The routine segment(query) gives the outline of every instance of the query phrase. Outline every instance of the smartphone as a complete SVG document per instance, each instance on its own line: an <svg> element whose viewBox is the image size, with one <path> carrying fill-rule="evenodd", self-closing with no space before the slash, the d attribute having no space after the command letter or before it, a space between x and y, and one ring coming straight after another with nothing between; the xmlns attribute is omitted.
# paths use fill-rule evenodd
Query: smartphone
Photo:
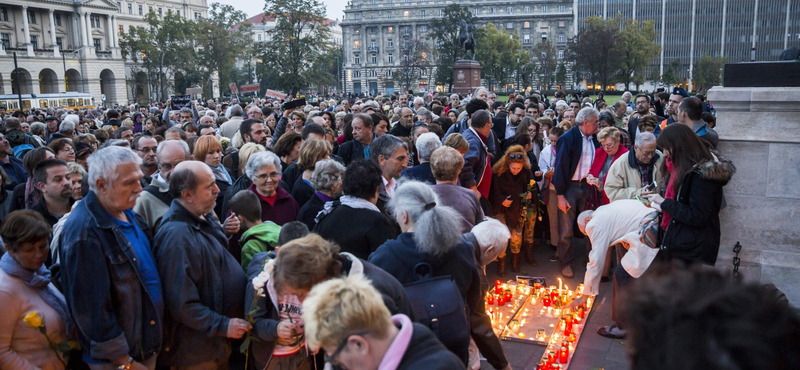
<svg viewBox="0 0 800 370"><path fill-rule="evenodd" d="M653 192L656 188L656 183L654 180L654 182L644 187L644 191L649 192Z"/></svg>
<svg viewBox="0 0 800 370"><path fill-rule="evenodd" d="M637 196L639 195L635 196L636 200L637 200L643 203L644 204L649 206L650 205L650 201L640 197L641 196Z"/></svg>

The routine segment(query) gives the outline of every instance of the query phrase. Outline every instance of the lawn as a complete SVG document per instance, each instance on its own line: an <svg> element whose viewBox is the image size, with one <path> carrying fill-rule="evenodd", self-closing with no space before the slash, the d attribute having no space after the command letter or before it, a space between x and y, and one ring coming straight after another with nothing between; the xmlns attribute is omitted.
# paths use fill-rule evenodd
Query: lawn
<svg viewBox="0 0 800 370"><path fill-rule="evenodd" d="M612 105L616 100L621 100L622 98L621 94L604 94L604 99L608 105ZM508 96L506 95L500 95L502 96L498 96L498 100L500 100L506 102L508 101ZM597 99L597 95L593 95L589 97L591 97L593 101ZM552 99L552 96L548 96L548 98Z"/></svg>

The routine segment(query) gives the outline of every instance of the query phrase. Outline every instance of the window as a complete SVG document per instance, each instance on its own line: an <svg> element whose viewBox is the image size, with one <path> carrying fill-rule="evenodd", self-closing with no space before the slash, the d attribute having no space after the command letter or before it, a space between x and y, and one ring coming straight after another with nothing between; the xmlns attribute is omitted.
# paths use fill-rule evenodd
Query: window
<svg viewBox="0 0 800 370"><path fill-rule="evenodd" d="M376 0L371 0L371 5L376 5Z"/></svg>
<svg viewBox="0 0 800 370"><path fill-rule="evenodd" d="M91 15L90 18L91 26L95 28L99 28L101 27L100 16L98 15Z"/></svg>
<svg viewBox="0 0 800 370"><path fill-rule="evenodd" d="M10 34L8 33L3 33L1 34L0 35L0 43L2 43L4 49L6 49L10 48Z"/></svg>
<svg viewBox="0 0 800 370"><path fill-rule="evenodd" d="M376 48L377 46L376 41L372 40L370 43L370 48Z"/></svg>
<svg viewBox="0 0 800 370"><path fill-rule="evenodd" d="M63 38L61 37L57 37L56 39L56 43L59 49L63 49Z"/></svg>
<svg viewBox="0 0 800 370"><path fill-rule="evenodd" d="M388 12L387 13L387 19L392 19L392 12L390 11Z"/></svg>
<svg viewBox="0 0 800 370"><path fill-rule="evenodd" d="M28 13L29 23L34 24L36 24L36 16L34 11L32 10L28 10Z"/></svg>
<svg viewBox="0 0 800 370"><path fill-rule="evenodd" d="M377 29L375 28L371 28L369 29L371 34L375 34L377 33Z"/></svg>
<svg viewBox="0 0 800 370"><path fill-rule="evenodd" d="M495 7L491 7L490 10L490 14L495 14L496 10L496 8Z"/></svg>
<svg viewBox="0 0 800 370"><path fill-rule="evenodd" d="M132 4L128 4L128 14L133 14L133 9Z"/></svg>
<svg viewBox="0 0 800 370"><path fill-rule="evenodd" d="M426 10L422 9L424 10L420 10L420 17L425 17L426 15Z"/></svg>
<svg viewBox="0 0 800 370"><path fill-rule="evenodd" d="M124 34L124 29L123 25L118 25L118 33L120 36Z"/></svg>
<svg viewBox="0 0 800 370"><path fill-rule="evenodd" d="M529 21L525 21L523 24L523 28L528 29L530 28L530 23Z"/></svg>
<svg viewBox="0 0 800 370"><path fill-rule="evenodd" d="M260 41L262 41L262 34L258 34L257 36L257 40Z"/></svg>
<svg viewBox="0 0 800 370"><path fill-rule="evenodd" d="M403 15L405 19L409 18L409 10L408 12L407 10L403 12Z"/></svg>
<svg viewBox="0 0 800 370"><path fill-rule="evenodd" d="M388 63L393 64L394 62L394 58L393 54L388 54Z"/></svg>
<svg viewBox="0 0 800 370"><path fill-rule="evenodd" d="M353 70L352 77L355 78L360 78L361 76L360 71L356 70Z"/></svg>
<svg viewBox="0 0 800 370"><path fill-rule="evenodd" d="M558 27L561 28L565 27L565 21L559 21L558 23Z"/></svg>
<svg viewBox="0 0 800 370"><path fill-rule="evenodd" d="M0 20L4 21L8 21L8 11L6 7L0 7Z"/></svg>
<svg viewBox="0 0 800 370"><path fill-rule="evenodd" d="M508 29L512 29L514 27L514 23L512 22L507 22L506 24L506 28Z"/></svg>
<svg viewBox="0 0 800 370"><path fill-rule="evenodd" d="M354 43L354 49L360 49L360 40L355 40Z"/></svg>
<svg viewBox="0 0 800 370"><path fill-rule="evenodd" d="M97 38L94 38L93 41L94 46L96 51L101 51L101 39Z"/></svg>
<svg viewBox="0 0 800 370"><path fill-rule="evenodd" d="M357 35L360 34L360 29L354 29L353 31L355 32L353 33Z"/></svg>
<svg viewBox="0 0 800 370"><path fill-rule="evenodd" d="M158 8L158 17L161 18L162 18L163 12L162 13L162 8Z"/></svg>
<svg viewBox="0 0 800 370"><path fill-rule="evenodd" d="M388 32L391 33L393 32L393 27L391 26L389 27L388 28Z"/></svg>
<svg viewBox="0 0 800 370"><path fill-rule="evenodd" d="M386 71L386 77L391 77L389 78L393 77L393 70L389 69L387 70Z"/></svg>
<svg viewBox="0 0 800 370"><path fill-rule="evenodd" d="M420 28L420 32L427 32L427 25L421 25Z"/></svg>
<svg viewBox="0 0 800 370"><path fill-rule="evenodd" d="M393 39L388 39L387 41L387 45L389 48L393 48Z"/></svg>
<svg viewBox="0 0 800 370"><path fill-rule="evenodd" d="M373 64L377 64L377 56L373 54L371 57L371 63Z"/></svg>
<svg viewBox="0 0 800 370"><path fill-rule="evenodd" d="M530 6L524 6L524 12L526 13L530 13Z"/></svg>
<svg viewBox="0 0 800 370"><path fill-rule="evenodd" d="M443 9L439 9L438 11L438 15L441 16L445 15L442 13L444 13Z"/></svg>
<svg viewBox="0 0 800 370"><path fill-rule="evenodd" d="M354 55L354 64L359 65L360 63L360 56L356 55L355 57Z"/></svg>
<svg viewBox="0 0 800 370"><path fill-rule="evenodd" d="M558 41L559 43L563 43L566 42L565 34L561 33L559 33L558 37Z"/></svg>
<svg viewBox="0 0 800 370"><path fill-rule="evenodd" d="M33 48L35 50L39 49L38 44L38 36L32 35L30 37Z"/></svg>
<svg viewBox="0 0 800 370"><path fill-rule="evenodd" d="M202 15L202 13L198 12L194 12L194 19L199 21L201 19Z"/></svg>
<svg viewBox="0 0 800 370"><path fill-rule="evenodd" d="M479 14L479 9L475 8L474 10L473 8L473 14L474 16L478 16Z"/></svg>
<svg viewBox="0 0 800 370"><path fill-rule="evenodd" d="M117 12L120 13L122 12L122 6L121 2L117 2Z"/></svg>
<svg viewBox="0 0 800 370"><path fill-rule="evenodd" d="M561 13L565 12L565 5L560 5L559 8L559 12L563 12Z"/></svg>
<svg viewBox="0 0 800 370"><path fill-rule="evenodd" d="M513 7L507 7L506 12L506 13L511 14L513 14Z"/></svg>
<svg viewBox="0 0 800 370"><path fill-rule="evenodd" d="M563 50L559 50L558 53L558 59L563 59L564 57L564 52Z"/></svg>
<svg viewBox="0 0 800 370"><path fill-rule="evenodd" d="M523 39L523 43L526 44L530 44L530 36L529 34L525 34Z"/></svg>
<svg viewBox="0 0 800 370"><path fill-rule="evenodd" d="M393 2L393 0L387 0L388 5L389 4L392 4Z"/></svg>
<svg viewBox="0 0 800 370"><path fill-rule="evenodd" d="M138 5L138 13L139 15L143 15L144 11L143 13L143 7L142 5Z"/></svg>
<svg viewBox="0 0 800 370"><path fill-rule="evenodd" d="M542 13L547 13L547 5L542 5L541 9Z"/></svg>

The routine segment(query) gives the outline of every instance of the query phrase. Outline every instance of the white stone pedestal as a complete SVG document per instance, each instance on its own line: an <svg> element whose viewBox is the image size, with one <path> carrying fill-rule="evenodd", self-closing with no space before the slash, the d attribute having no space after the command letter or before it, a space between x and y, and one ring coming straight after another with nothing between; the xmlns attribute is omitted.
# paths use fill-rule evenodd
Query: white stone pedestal
<svg viewBox="0 0 800 370"><path fill-rule="evenodd" d="M746 280L774 284L786 294L793 306L800 306L800 103L800 87L783 88L769 87L714 87L708 93L708 99L717 111L717 131L720 137L719 151L736 165L737 172L724 190L727 207L720 212L721 230L721 244L717 267L729 272L732 267L733 247L738 240L742 245L740 272Z"/></svg>

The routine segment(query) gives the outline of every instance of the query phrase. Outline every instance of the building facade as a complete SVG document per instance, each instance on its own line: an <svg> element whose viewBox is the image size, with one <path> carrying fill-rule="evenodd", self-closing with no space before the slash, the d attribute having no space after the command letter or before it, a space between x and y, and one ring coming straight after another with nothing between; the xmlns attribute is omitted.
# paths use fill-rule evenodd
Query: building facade
<svg viewBox="0 0 800 370"><path fill-rule="evenodd" d="M80 92L93 94L96 105L126 104L132 102L147 102L150 96L146 76L133 61L123 59L120 46L120 36L133 26L145 26L144 17L151 10L162 15L169 11L178 12L185 17L196 19L207 16L206 0L150 1L70 0L5 0L0 6L0 95L17 93L17 78L19 78L19 91L23 94L38 94L68 92ZM15 73L13 56L16 52L18 69Z"/></svg>
<svg viewBox="0 0 800 370"><path fill-rule="evenodd" d="M553 42L561 60L569 38L574 36L585 25L584 20L592 15L611 19L619 14L624 18L654 21L662 52L651 64L651 69L660 76L675 59L682 65L677 72L684 80L684 85L690 88L694 64L703 55L722 56L731 62L777 60L783 50L788 47L800 45L800 0L543 0L528 1L430 0L353 0L346 8L342 28L344 51L343 77L348 92L371 94L393 92L395 88L392 75L399 67L400 47L404 41L417 39L424 42L432 20L441 16L442 8L455 3L470 10L476 16L476 26L481 26L489 22L519 34L524 48L530 50L537 43L546 38ZM420 76L418 90L429 90L432 72ZM648 82L642 89L651 89L656 86ZM616 89L626 89L621 83ZM585 80L579 87L586 88Z"/></svg>
<svg viewBox="0 0 800 370"><path fill-rule="evenodd" d="M630 0L626 1L610 0L575 0L575 35L585 24L582 20L592 16L613 18L620 14L623 19L652 20L659 38L657 42L662 46L662 52L651 64L651 69L658 71L658 75L663 75L665 69L677 59L682 67L677 71L687 87L691 84L694 64L702 55L722 56L729 62L768 61L778 60L782 51L791 46L800 46L800 1L796 0Z"/></svg>
<svg viewBox="0 0 800 370"><path fill-rule="evenodd" d="M490 23L519 35L524 49L531 51L538 42L549 39L556 47L558 59L562 59L567 42L573 31L573 0L526 0L520 1L506 0L500 1L462 0L458 1L410 0L354 0L345 8L345 17L341 24L344 49L343 78L347 93L376 95L380 93L392 94L397 88L393 76L400 66L401 49L415 40L431 45L433 41L428 38L432 20L441 17L446 6L456 3L468 9L475 17L477 27ZM432 68L423 71L417 84L411 87L416 91L442 90L445 86L435 86Z"/></svg>

